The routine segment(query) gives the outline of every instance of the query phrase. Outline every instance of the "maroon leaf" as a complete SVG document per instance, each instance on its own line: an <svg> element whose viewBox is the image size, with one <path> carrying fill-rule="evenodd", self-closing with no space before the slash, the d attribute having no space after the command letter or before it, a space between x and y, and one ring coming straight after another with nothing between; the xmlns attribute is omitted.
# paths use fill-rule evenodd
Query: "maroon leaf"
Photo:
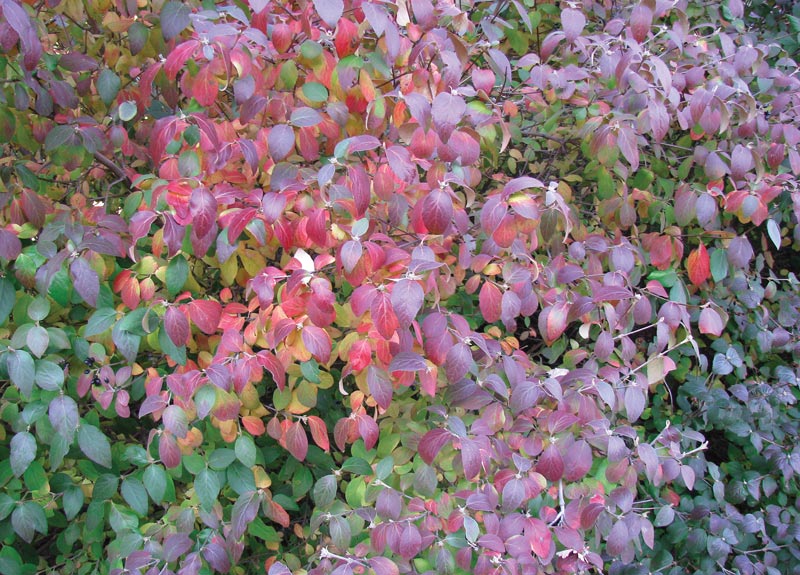
<svg viewBox="0 0 800 575"><path fill-rule="evenodd" d="M394 356L389 366L388 371L391 372L399 371L406 372L414 372L426 370L428 366L423 357L416 353L412 352L400 352Z"/></svg>
<svg viewBox="0 0 800 575"><path fill-rule="evenodd" d="M564 455L564 479L571 482L579 481L588 473L591 468L593 461L591 446L585 440L579 440L569 447Z"/></svg>
<svg viewBox="0 0 800 575"><path fill-rule="evenodd" d="M185 315L178 309L173 306L168 307L164 317L164 324L166 332L169 337L174 344L179 347L187 344L190 336L190 327L189 322Z"/></svg>
<svg viewBox="0 0 800 575"><path fill-rule="evenodd" d="M371 309L371 316L374 324L378 332L387 340L392 338L399 327L399 322L391 304L390 296L384 292L379 292L372 302Z"/></svg>
<svg viewBox="0 0 800 575"><path fill-rule="evenodd" d="M13 260L21 253L22 245L17 235L6 230L0 230L0 257L1 257L7 260Z"/></svg>
<svg viewBox="0 0 800 575"><path fill-rule="evenodd" d="M231 563L226 550L222 544L215 542L213 542L204 546L202 552L204 558L208 563L211 568L221 573L228 573L231 567Z"/></svg>
<svg viewBox="0 0 800 575"><path fill-rule="evenodd" d="M73 260L70 266L70 272L75 289L84 301L96 308L99 291L99 278L97 273L84 258L78 257Z"/></svg>
<svg viewBox="0 0 800 575"><path fill-rule="evenodd" d="M373 418L367 415L361 414L356 417L357 421L358 431L364 442L366 449L369 450L375 446L379 437L379 429L377 424Z"/></svg>
<svg viewBox="0 0 800 575"><path fill-rule="evenodd" d="M635 6L631 14L630 25L632 34L635 40L640 43L644 41L649 34L653 18L653 12L648 6L643 3Z"/></svg>
<svg viewBox="0 0 800 575"><path fill-rule="evenodd" d="M427 194L423 201L422 210L422 220L429 233L438 235L444 233L450 225L454 211L452 197L446 192L439 189L435 189Z"/></svg>
<svg viewBox="0 0 800 575"><path fill-rule="evenodd" d="M160 434L159 443L159 456L163 464L168 468L175 468L180 464L181 458L181 452L174 437L169 432Z"/></svg>
<svg viewBox="0 0 800 575"><path fill-rule="evenodd" d="M369 390L378 405L382 409L388 409L392 401L393 389L391 381L386 373L383 370L373 365L368 366L367 381Z"/></svg>
<svg viewBox="0 0 800 575"><path fill-rule="evenodd" d="M205 186L200 186L192 191L189 203L189 208L192 219L193 229L198 237L204 237L211 229L216 220L217 204L217 200Z"/></svg>
<svg viewBox="0 0 800 575"><path fill-rule="evenodd" d="M297 459L300 461L304 460L307 454L308 448L308 441L306 433L302 425L298 420L290 425L285 434L285 442L287 450Z"/></svg>
<svg viewBox="0 0 800 575"><path fill-rule="evenodd" d="M545 477L548 481L557 481L562 478L564 471L564 462L560 452L555 444L551 444L545 448L540 456L536 467L536 471Z"/></svg>
<svg viewBox="0 0 800 575"><path fill-rule="evenodd" d="M445 445L452 442L453 436L451 432L445 429L438 428L426 432L419 442L418 451L423 460L429 465L433 462L436 456Z"/></svg>

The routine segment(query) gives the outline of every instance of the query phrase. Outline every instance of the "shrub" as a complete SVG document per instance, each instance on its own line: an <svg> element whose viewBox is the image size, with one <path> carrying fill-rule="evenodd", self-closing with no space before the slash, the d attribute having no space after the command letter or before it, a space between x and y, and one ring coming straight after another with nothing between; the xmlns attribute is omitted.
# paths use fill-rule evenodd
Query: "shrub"
<svg viewBox="0 0 800 575"><path fill-rule="evenodd" d="M774 24L753 28L741 0L704 4L677 2L535 4L532 0L442 1L58 2L2 2L0 137L6 154L0 167L0 378L3 382L0 412L0 573L179 573L366 573L771 573L799 572L798 311L800 84L791 41Z"/></svg>

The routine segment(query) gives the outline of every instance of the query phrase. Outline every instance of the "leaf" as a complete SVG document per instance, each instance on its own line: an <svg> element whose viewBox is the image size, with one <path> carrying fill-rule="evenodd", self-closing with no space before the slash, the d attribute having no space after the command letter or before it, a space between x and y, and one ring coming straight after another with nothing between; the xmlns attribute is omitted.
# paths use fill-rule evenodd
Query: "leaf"
<svg viewBox="0 0 800 575"><path fill-rule="evenodd" d="M687 259L686 265L689 275L690 281L696 286L702 285L710 276L710 261L708 253L704 245L700 244L697 248L690 253Z"/></svg>
<svg viewBox="0 0 800 575"><path fill-rule="evenodd" d="M9 231L0 229L0 257L1 257L7 260L14 260L20 255L22 248L22 244L17 235Z"/></svg>
<svg viewBox="0 0 800 575"><path fill-rule="evenodd" d="M245 435L240 435L235 442L235 453L237 458L244 466L249 468L255 465L257 453L256 447L252 437Z"/></svg>
<svg viewBox="0 0 800 575"><path fill-rule="evenodd" d="M35 377L35 366L33 358L27 351L21 350L8 350L7 367L10 379L20 391L24 397L30 397L34 385Z"/></svg>
<svg viewBox="0 0 800 575"><path fill-rule="evenodd" d="M713 335L718 337L721 336L725 325L719 313L711 307L705 307L700 314L698 325L701 333Z"/></svg>
<svg viewBox="0 0 800 575"><path fill-rule="evenodd" d="M416 318L422 307L425 295L423 289L418 281L411 279L401 279L392 289L390 301L400 327L409 327Z"/></svg>
<svg viewBox="0 0 800 575"><path fill-rule="evenodd" d="M406 182L411 181L416 172L416 168L406 147L395 145L389 146L386 150L386 154L390 168L398 179Z"/></svg>
<svg viewBox="0 0 800 575"><path fill-rule="evenodd" d="M60 395L51 401L48 408L48 414L51 424L58 434L65 438L71 443L79 424L79 415L77 403L70 397L66 395Z"/></svg>
<svg viewBox="0 0 800 575"><path fill-rule="evenodd" d="M191 9L189 5L183 2L176 0L169 0L162 8L160 15L162 33L165 41L169 41L179 35L183 30L189 26L190 20Z"/></svg>
<svg viewBox="0 0 800 575"><path fill-rule="evenodd" d="M14 530L22 539L28 543L32 542L36 532L43 534L47 534L48 528L47 520L43 509L37 502L27 501L16 507L11 517L11 522Z"/></svg>
<svg viewBox="0 0 800 575"><path fill-rule="evenodd" d="M84 258L78 257L72 261L70 268L70 272L75 289L84 301L94 307L96 307L99 293L99 278L97 273Z"/></svg>
<svg viewBox="0 0 800 575"><path fill-rule="evenodd" d="M327 426L323 420L316 416L308 416L307 422L313 439L316 445L321 449L327 453L330 449L330 443Z"/></svg>
<svg viewBox="0 0 800 575"><path fill-rule="evenodd" d="M780 227L775 220L771 218L767 220L767 230L769 237L776 249L780 249L782 240L781 235Z"/></svg>
<svg viewBox="0 0 800 575"><path fill-rule="evenodd" d="M378 332L384 339L389 340L394 336L399 327L399 322L392 306L390 296L384 292L379 292L372 302L370 310L372 320Z"/></svg>
<svg viewBox="0 0 800 575"><path fill-rule="evenodd" d="M305 325L301 331L301 336L304 344L308 350L316 360L322 364L326 364L330 361L332 345L330 336L326 330L312 325Z"/></svg>
<svg viewBox="0 0 800 575"><path fill-rule="evenodd" d="M118 75L108 68L104 68L100 73L96 81L96 88L103 102L106 106L110 106L116 98L121 86L121 81Z"/></svg>
<svg viewBox="0 0 800 575"><path fill-rule="evenodd" d="M189 202L189 210L192 217L192 221L193 229L197 237L204 237L208 234L215 222L217 210L217 200L205 186L201 186L192 190Z"/></svg>
<svg viewBox="0 0 800 575"><path fill-rule="evenodd" d="M488 323L493 323L500 320L502 311L501 306L502 298L502 294L499 288L491 281L485 281L482 286L479 295L479 307L484 320Z"/></svg>
<svg viewBox="0 0 800 575"><path fill-rule="evenodd" d="M393 387L391 382L386 373L381 369L371 364L368 368L367 379L368 387L371 394L380 408L386 410L391 404L393 393Z"/></svg>
<svg viewBox="0 0 800 575"><path fill-rule="evenodd" d="M148 494L155 504L159 504L163 502L167 489L167 476L166 472L162 466L157 464L151 464L146 469L143 475L143 482ZM197 489L197 484L195 480L195 489Z"/></svg>
<svg viewBox="0 0 800 575"><path fill-rule="evenodd" d="M194 488L203 509L209 512L217 500L221 488L217 473L206 468L198 473L194 481Z"/></svg>
<svg viewBox="0 0 800 575"><path fill-rule="evenodd" d="M362 256L363 251L361 241L354 239L346 241L342 246L341 251L341 261L345 271L345 273L350 274L356 267Z"/></svg>
<svg viewBox="0 0 800 575"><path fill-rule="evenodd" d="M428 366L423 357L415 352L400 352L394 356L389 366L388 371L391 372L399 371L406 372L414 372L426 370Z"/></svg>
<svg viewBox="0 0 800 575"><path fill-rule="evenodd" d="M295 108L292 112L290 118L290 123L296 127L309 127L314 126L322 122L322 116L318 111L312 108L303 106L303 107Z"/></svg>
<svg viewBox="0 0 800 575"><path fill-rule="evenodd" d="M308 441L305 430L300 422L296 421L290 425L285 434L286 449L298 460L304 462L308 449Z"/></svg>
<svg viewBox="0 0 800 575"><path fill-rule="evenodd" d="M18 432L11 440L9 448L10 450L10 463L12 471L16 477L21 477L36 457L37 451L37 444L36 440L32 434L28 432Z"/></svg>
<svg viewBox="0 0 800 575"><path fill-rule="evenodd" d="M238 539L246 532L248 524L255 518L258 512L260 501L259 493L256 491L249 491L240 495L233 507L231 514L231 534L234 539Z"/></svg>
<svg viewBox="0 0 800 575"><path fill-rule="evenodd" d="M446 192L439 189L435 189L428 193L423 200L422 209L422 220L429 233L437 235L443 234L447 230L451 223L454 212L452 197Z"/></svg>
<svg viewBox="0 0 800 575"><path fill-rule="evenodd" d="M112 326L116 321L117 317L117 313L114 308L98 308L90 317L86 325L84 332L84 337L90 337L104 332Z"/></svg>
<svg viewBox="0 0 800 575"><path fill-rule="evenodd" d="M219 302L211 300L194 300L188 304L189 315L193 323L204 333L210 335L216 331L222 315L222 307Z"/></svg>
<svg viewBox="0 0 800 575"><path fill-rule="evenodd" d="M167 267L165 277L168 294L173 297L179 293L183 288L189 276L189 267L188 263L183 255L179 254L171 259Z"/></svg>
<svg viewBox="0 0 800 575"><path fill-rule="evenodd" d="M344 552L348 550L352 536L349 522L343 516L335 515L330 519L329 529L332 542L340 551Z"/></svg>
<svg viewBox="0 0 800 575"><path fill-rule="evenodd" d="M171 433L178 438L184 438L188 432L188 417L184 409L177 405L170 405L163 410L162 419L165 428Z"/></svg>
<svg viewBox="0 0 800 575"><path fill-rule="evenodd" d="M272 128L269 133L267 139L270 155L275 162L282 160L288 156L293 150L295 146L295 135L292 127L285 124L280 124Z"/></svg>
<svg viewBox="0 0 800 575"><path fill-rule="evenodd" d="M632 11L630 19L630 24L632 35L637 42L642 43L648 36L652 25L653 13L650 7L643 3L639 3Z"/></svg>
<svg viewBox="0 0 800 575"><path fill-rule="evenodd" d="M451 134L466 112L466 103L462 97L445 92L439 92L433 102L431 110L433 123L442 141L446 143Z"/></svg>
<svg viewBox="0 0 800 575"><path fill-rule="evenodd" d="M134 511L141 516L146 516L149 508L147 492L143 483L138 479L134 477L128 477L123 480L121 487L121 493L123 498Z"/></svg>
<svg viewBox="0 0 800 575"><path fill-rule="evenodd" d="M172 533L165 538L162 545L163 551L163 558L168 564L176 561L182 556L192 549L194 544L191 538L185 533Z"/></svg>
<svg viewBox="0 0 800 575"><path fill-rule="evenodd" d="M49 335L46 329L42 326L38 325L34 325L27 333L26 342L27 346L36 357L42 357L45 353L49 345Z"/></svg>
<svg viewBox="0 0 800 575"><path fill-rule="evenodd" d="M343 0L313 0L314 6L317 12L321 18L329 27L334 28L339 20L342 16L344 8L344 4Z"/></svg>
<svg viewBox="0 0 800 575"><path fill-rule="evenodd" d="M439 452L445 445L452 442L453 436L451 432L445 429L440 428L427 431L419 442L418 451L424 462L430 466Z"/></svg>
<svg viewBox="0 0 800 575"><path fill-rule="evenodd" d="M78 431L78 443L81 450L90 460L103 467L111 468L112 464L111 447L108 439L98 428L85 422L81 422Z"/></svg>
<svg viewBox="0 0 800 575"><path fill-rule="evenodd" d="M321 477L316 483L313 490L314 502L318 508L323 508L327 507L333 503L338 488L335 475L331 474Z"/></svg>
<svg viewBox="0 0 800 575"><path fill-rule="evenodd" d="M582 11L572 8L568 8L561 11L561 21L565 36L568 42L573 42L582 32L586 24L586 18Z"/></svg>
<svg viewBox="0 0 800 575"><path fill-rule="evenodd" d="M547 345L552 345L556 339L560 337L566 328L567 324L569 308L569 303L565 301L560 301L552 305L545 307L540 313L538 321L539 330Z"/></svg>
<svg viewBox="0 0 800 575"><path fill-rule="evenodd" d="M177 346L184 346L189 342L190 336L190 327L189 322L185 315L175 307L168 307L164 317L164 328L171 341Z"/></svg>
<svg viewBox="0 0 800 575"><path fill-rule="evenodd" d="M386 557L378 556L369 559L369 566L375 571L375 575L399 575L399 568L392 560Z"/></svg>

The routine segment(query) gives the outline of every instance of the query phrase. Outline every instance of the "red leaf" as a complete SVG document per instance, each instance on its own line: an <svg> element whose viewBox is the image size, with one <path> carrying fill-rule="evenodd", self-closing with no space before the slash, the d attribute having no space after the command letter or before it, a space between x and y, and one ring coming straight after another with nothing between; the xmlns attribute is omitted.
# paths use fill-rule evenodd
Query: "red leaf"
<svg viewBox="0 0 800 575"><path fill-rule="evenodd" d="M290 425L285 434L285 442L287 450L297 459L300 461L304 460L307 454L308 448L308 441L305 430L300 422L297 421Z"/></svg>
<svg viewBox="0 0 800 575"><path fill-rule="evenodd" d="M710 259L707 251L704 245L700 244L697 249L693 250L688 256L686 266L689 273L689 279L695 286L699 286L705 282L710 276Z"/></svg>
<svg viewBox="0 0 800 575"><path fill-rule="evenodd" d="M555 444L551 444L541 453L536 467L536 471L541 474L550 481L557 481L562 478L564 471L564 462L559 450Z"/></svg>
<svg viewBox="0 0 800 575"><path fill-rule="evenodd" d="M540 559L546 559L550 554L552 543L552 534L546 523L540 519L532 518L528 518L528 529L525 531L529 533L529 538L532 550Z"/></svg>
<svg viewBox="0 0 800 575"><path fill-rule="evenodd" d="M446 444L451 443L453 436L449 430L438 428L426 432L419 442L418 451L423 460L429 465L433 462L438 453Z"/></svg>
<svg viewBox="0 0 800 575"><path fill-rule="evenodd" d="M565 469L563 478L570 482L580 481L590 470L593 462L593 458L590 445L585 440L579 440L567 449L564 458Z"/></svg>
<svg viewBox="0 0 800 575"><path fill-rule="evenodd" d="M416 317L422 306L424 298L424 291L418 281L410 279L402 279L394 285L391 295L391 304L401 327L409 327Z"/></svg>
<svg viewBox="0 0 800 575"><path fill-rule="evenodd" d="M222 314L222 307L220 303L212 300L194 300L188 304L189 315L193 323L204 333L209 335L215 332L219 324Z"/></svg>
<svg viewBox="0 0 800 575"><path fill-rule="evenodd" d="M168 307L164 317L164 324L167 335L176 346L182 346L187 344L190 336L190 327L189 322L185 315L175 306Z"/></svg>
<svg viewBox="0 0 800 575"><path fill-rule="evenodd" d="M354 199L356 208L356 217L361 218L364 214L369 206L371 193L370 179L364 169L359 166L349 166L347 174L349 182L349 187Z"/></svg>
<svg viewBox="0 0 800 575"><path fill-rule="evenodd" d="M313 439L317 446L327 452L330 450L330 444L327 427L324 421L320 418L316 416L308 416L307 421Z"/></svg>
<svg viewBox="0 0 800 575"><path fill-rule="evenodd" d="M555 304L544 308L540 313L538 321L539 330L546 343L550 345L563 333L567 325L568 314L570 306L568 302L560 301Z"/></svg>
<svg viewBox="0 0 800 575"><path fill-rule="evenodd" d="M439 189L435 189L427 194L423 201L422 208L422 220L429 233L438 235L444 233L450 225L452 220L454 211L452 197L446 192Z"/></svg>
<svg viewBox="0 0 800 575"><path fill-rule="evenodd" d="M215 197L210 193L206 187L202 186L192 191L189 203L189 208L192 219L193 229L198 237L203 237L210 231L216 219L217 201Z"/></svg>
<svg viewBox="0 0 800 575"><path fill-rule="evenodd" d="M258 436L263 435L266 431L264 423L262 419L258 417L248 415L242 417L242 424L249 433L254 436Z"/></svg>
<svg viewBox="0 0 800 575"><path fill-rule="evenodd" d="M332 346L331 338L327 331L319 327L311 325L307 325L302 328L301 334L303 342L308 350L314 357L318 361L323 364L327 364L330 359Z"/></svg>
<svg viewBox="0 0 800 575"><path fill-rule="evenodd" d="M392 306L389 295L384 292L379 292L372 302L371 309L371 315L374 325L381 336L388 340L392 338L399 327L399 323Z"/></svg>
<svg viewBox="0 0 800 575"><path fill-rule="evenodd" d="M722 318L718 312L710 307L705 307L700 315L699 324L700 333L709 334L720 337L725 326Z"/></svg>
<svg viewBox="0 0 800 575"><path fill-rule="evenodd" d="M385 372L374 365L370 365L368 369L367 380L369 390L376 402L381 409L388 409L392 401L393 389L392 383Z"/></svg>
<svg viewBox="0 0 800 575"><path fill-rule="evenodd" d="M481 288L479 296L479 306L484 319L488 323L493 323L499 320L501 317L502 305L501 307L502 293L498 287L492 281L485 281Z"/></svg>

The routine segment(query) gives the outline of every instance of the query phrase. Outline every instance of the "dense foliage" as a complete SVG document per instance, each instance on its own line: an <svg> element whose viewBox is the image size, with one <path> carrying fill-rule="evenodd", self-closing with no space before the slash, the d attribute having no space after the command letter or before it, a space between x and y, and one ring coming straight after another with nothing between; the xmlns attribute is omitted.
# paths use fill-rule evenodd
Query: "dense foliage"
<svg viewBox="0 0 800 575"><path fill-rule="evenodd" d="M192 0L0 0L0 421L0 574L21 574L376 573L501 574L800 573L799 429L800 284L796 275L800 245L800 81L796 61L800 21L788 3L756 2L747 16L742 0L536 3L532 0Z"/></svg>

